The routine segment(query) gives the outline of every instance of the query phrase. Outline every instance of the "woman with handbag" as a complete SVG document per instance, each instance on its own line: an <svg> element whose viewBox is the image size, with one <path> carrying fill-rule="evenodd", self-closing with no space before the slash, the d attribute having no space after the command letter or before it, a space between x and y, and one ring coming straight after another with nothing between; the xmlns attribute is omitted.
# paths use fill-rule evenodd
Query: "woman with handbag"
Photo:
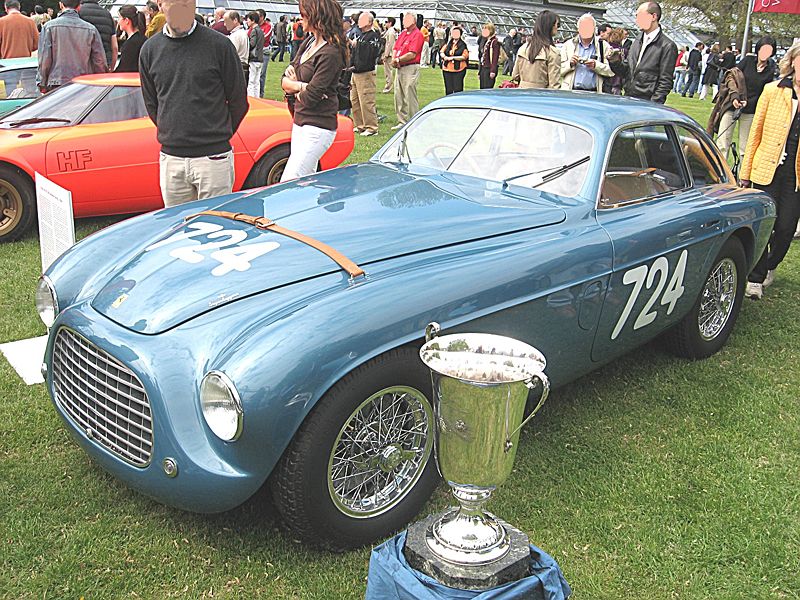
<svg viewBox="0 0 800 600"><path fill-rule="evenodd" d="M316 172L319 160L333 142L338 127L337 114L339 107L338 91L340 75L348 62L349 53L348 45L343 33L343 9L336 0L300 0L299 7L304 31L308 33L281 79L281 85L293 114L293 122L290 154L281 181L285 181Z"/></svg>
<svg viewBox="0 0 800 600"><path fill-rule="evenodd" d="M454 26L450 31L450 38L446 45L440 51L441 65L446 95L463 91L464 87L464 82L469 56L469 51L465 43L462 38L462 29L458 26Z"/></svg>
<svg viewBox="0 0 800 600"><path fill-rule="evenodd" d="M533 32L527 41L518 51L512 75L512 80L517 81L520 88L559 89L561 82L561 58L559 50L555 47L554 38L558 31L559 19L557 14L549 10L542 10L537 17Z"/></svg>
<svg viewBox="0 0 800 600"><path fill-rule="evenodd" d="M775 270L787 254L800 216L800 112L800 43L795 43L786 53L780 64L780 77L778 81L766 84L758 100L741 168L741 182L746 188L751 182L755 188L765 191L775 202L777 215L767 247L749 275L745 295L754 299L761 299L764 288L772 284Z"/></svg>

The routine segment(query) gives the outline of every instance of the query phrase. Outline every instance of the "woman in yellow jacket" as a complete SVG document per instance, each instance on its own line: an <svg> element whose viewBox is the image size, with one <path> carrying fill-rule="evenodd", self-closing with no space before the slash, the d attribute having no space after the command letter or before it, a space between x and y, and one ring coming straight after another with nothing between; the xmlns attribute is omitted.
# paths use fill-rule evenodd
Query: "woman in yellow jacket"
<svg viewBox="0 0 800 600"><path fill-rule="evenodd" d="M753 299L761 299L764 289L772 283L775 270L787 253L800 216L800 154L798 147L800 132L800 43L796 43L787 52L780 64L780 77L778 81L766 85L758 102L740 173L742 184L746 186L752 183L753 187L766 191L776 204L777 216L767 248L749 276L745 294Z"/></svg>

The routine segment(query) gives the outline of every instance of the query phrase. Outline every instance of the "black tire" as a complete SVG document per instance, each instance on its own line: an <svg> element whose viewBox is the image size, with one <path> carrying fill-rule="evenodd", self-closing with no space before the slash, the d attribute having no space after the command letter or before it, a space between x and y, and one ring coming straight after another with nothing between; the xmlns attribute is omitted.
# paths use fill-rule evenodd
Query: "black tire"
<svg viewBox="0 0 800 600"><path fill-rule="evenodd" d="M3 165L0 168L0 242L11 242L19 239L26 234L36 220L36 203L35 192L33 184L27 176L17 168Z"/></svg>
<svg viewBox="0 0 800 600"><path fill-rule="evenodd" d="M312 545L338 551L359 547L383 539L404 526L414 518L440 481L433 456L433 420L430 402L431 390L430 376L413 348L400 348L386 353L360 366L340 380L323 396L299 429L273 472L270 483L274 500L283 524L292 536ZM383 407L386 398L398 400L390 406L420 407L406 416L420 431L425 430L424 448L413 461L402 459L392 468L393 462L381 462L379 457L392 461L392 444L380 442L380 434L364 422L345 428L362 405L374 406L377 401ZM349 483L351 488L364 480L363 473L373 474L380 482L381 471L389 479L374 487L395 497L371 508L365 498L354 513L347 514L346 499L337 491ZM351 465L358 457L361 461L378 460L381 466L372 465L360 471ZM392 388L413 390L405 396L385 393L382 400L369 400ZM384 421L383 434L391 443L392 434ZM412 442L402 448L419 446L421 437ZM349 442L339 438L343 436L351 437ZM344 465L344 470L336 471L337 466ZM343 486L336 489L336 480ZM372 498L378 503L378 496Z"/></svg>
<svg viewBox="0 0 800 600"><path fill-rule="evenodd" d="M289 144L284 144L271 150L259 159L252 169L245 182L242 189L250 189L274 184L280 182L280 179L290 154L290 148Z"/></svg>
<svg viewBox="0 0 800 600"><path fill-rule="evenodd" d="M690 312L673 328L664 337L670 351L679 356L690 359L701 359L711 356L722 348L729 338L741 308L746 280L746 256L741 242L736 237L731 237L725 243L716 258L704 282L700 293ZM723 307L714 299L720 297L715 291L714 282L716 275L723 275L726 281L728 277L733 277L728 295L733 294L733 305L728 307ZM701 325L701 310L704 315L716 313L716 321L709 321L705 331ZM706 312L703 307L715 306L718 310Z"/></svg>

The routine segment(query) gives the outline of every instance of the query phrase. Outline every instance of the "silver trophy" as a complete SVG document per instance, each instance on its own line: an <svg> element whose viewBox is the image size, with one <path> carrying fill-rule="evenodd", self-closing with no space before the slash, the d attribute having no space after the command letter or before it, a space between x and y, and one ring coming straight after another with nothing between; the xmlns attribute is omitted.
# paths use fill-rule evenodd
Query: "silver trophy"
<svg viewBox="0 0 800 600"><path fill-rule="evenodd" d="M439 472L451 487L459 506L440 515L435 515L409 529L405 554L411 565L453 587L489 588L526 575L529 551L527 536L482 509L493 491L508 478L512 469L521 427L531 419L545 402L549 392L549 382L544 373L546 359L537 349L511 338L489 334L471 333L439 336L439 324L431 323L426 330L426 342L420 351L421 360L431 369L436 427L435 452ZM540 390L541 394L537 405L527 418L523 420L529 390ZM420 526L425 525L423 548Z"/></svg>

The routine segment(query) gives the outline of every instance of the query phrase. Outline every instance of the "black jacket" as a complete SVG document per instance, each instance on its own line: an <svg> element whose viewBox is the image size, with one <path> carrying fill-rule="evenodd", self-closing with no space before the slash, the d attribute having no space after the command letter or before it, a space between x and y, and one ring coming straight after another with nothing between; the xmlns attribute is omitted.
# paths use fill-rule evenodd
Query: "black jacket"
<svg viewBox="0 0 800 600"><path fill-rule="evenodd" d="M249 49L249 62L262 62L264 57L265 35L259 26L257 24L248 30Z"/></svg>
<svg viewBox="0 0 800 600"><path fill-rule="evenodd" d="M351 52L351 60L352 72L357 73L362 73L374 71L376 67L377 59L380 53L381 37L373 28L361 34L356 40L356 43Z"/></svg>
<svg viewBox="0 0 800 600"><path fill-rule="evenodd" d="M114 20L108 10L100 6L97 0L85 0L81 2L79 10L79 15L83 20L88 22L95 26L99 33L106 56L107 63L112 71L118 57L111 55L111 36L116 34L116 26Z"/></svg>
<svg viewBox="0 0 800 600"><path fill-rule="evenodd" d="M700 72L702 68L702 54L696 47L690 51L689 56L687 61L687 65L689 70L695 72Z"/></svg>
<svg viewBox="0 0 800 600"><path fill-rule="evenodd" d="M667 96L673 87L674 70L678 54L678 49L674 42L666 36L662 29L654 40L645 49L640 63L638 59L642 46L644 34L642 32L631 45L626 63L622 63L620 74L626 79L625 88L625 94L632 97L650 100L659 103L665 103Z"/></svg>

